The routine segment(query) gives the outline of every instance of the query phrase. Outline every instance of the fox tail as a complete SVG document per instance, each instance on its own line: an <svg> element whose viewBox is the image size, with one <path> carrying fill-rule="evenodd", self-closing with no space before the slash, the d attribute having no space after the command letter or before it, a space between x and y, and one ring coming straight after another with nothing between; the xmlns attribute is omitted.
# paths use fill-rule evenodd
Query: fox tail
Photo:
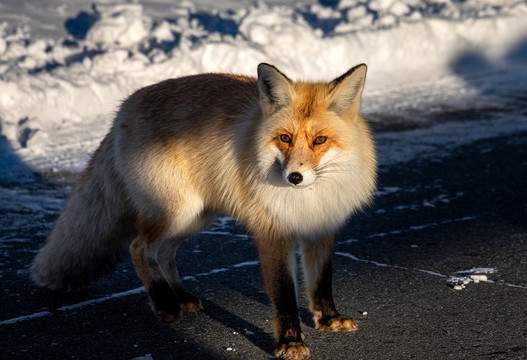
<svg viewBox="0 0 527 360"><path fill-rule="evenodd" d="M110 133L103 141L91 160L78 183L73 189L60 216L57 220L44 246L38 253L31 266L31 277L39 285L55 290L71 291L82 288L98 277L111 270L126 252L135 231L135 215L123 183L115 170L114 141Z"/></svg>

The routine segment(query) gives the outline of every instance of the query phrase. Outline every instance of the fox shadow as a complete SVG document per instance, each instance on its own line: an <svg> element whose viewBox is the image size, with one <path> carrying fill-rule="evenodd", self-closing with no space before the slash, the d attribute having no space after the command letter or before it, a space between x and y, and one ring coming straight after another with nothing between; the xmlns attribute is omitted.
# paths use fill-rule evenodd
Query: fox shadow
<svg viewBox="0 0 527 360"><path fill-rule="evenodd" d="M527 74L524 70L527 66L527 35L500 58L492 60L485 56L482 51L470 50L459 53L451 62L451 70L473 89L476 89L481 96L489 97L505 108L512 106L515 108L519 106L524 107L527 97ZM514 77L507 76L502 78L505 68L508 72L517 69L520 71L514 72Z"/></svg>

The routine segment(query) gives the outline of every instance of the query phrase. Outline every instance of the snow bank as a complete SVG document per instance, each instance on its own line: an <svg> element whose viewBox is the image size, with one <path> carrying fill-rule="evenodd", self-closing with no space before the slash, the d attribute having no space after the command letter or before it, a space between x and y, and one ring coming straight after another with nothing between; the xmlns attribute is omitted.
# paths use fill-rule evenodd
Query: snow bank
<svg viewBox="0 0 527 360"><path fill-rule="evenodd" d="M40 39L32 37L29 27L0 24L0 136L24 161L41 170L57 169L79 171L104 134L120 101L137 88L171 77L210 71L234 72L254 75L257 64L263 61L273 63L291 76L313 79L329 79L339 75L355 64L365 61L370 67L364 112L398 116L406 109L454 99L463 107L465 99L482 91L469 78L475 63L482 71L501 69L512 78L525 77L525 52L527 3L514 0L459 1L451 0L422 1L418 0L326 0L314 5L270 6L261 3L240 9L201 11L188 1L168 8L164 17L156 18L147 15L142 5L125 3L110 4L98 3L66 21L71 36L61 39ZM512 86L510 80L503 86Z"/></svg>

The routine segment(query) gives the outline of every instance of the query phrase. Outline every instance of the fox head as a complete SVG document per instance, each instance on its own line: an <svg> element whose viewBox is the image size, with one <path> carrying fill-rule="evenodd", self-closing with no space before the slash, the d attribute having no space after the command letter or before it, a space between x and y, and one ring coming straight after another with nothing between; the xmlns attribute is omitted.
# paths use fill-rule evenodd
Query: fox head
<svg viewBox="0 0 527 360"><path fill-rule="evenodd" d="M336 177L361 155L361 143L367 148L365 137L370 138L369 130L358 114L367 68L365 64L357 65L339 77L328 83L294 82L272 65L263 63L258 66L259 103L263 118L260 133L260 163L265 170L268 180L277 186L289 186L297 188L310 187L318 178L328 176Z"/></svg>

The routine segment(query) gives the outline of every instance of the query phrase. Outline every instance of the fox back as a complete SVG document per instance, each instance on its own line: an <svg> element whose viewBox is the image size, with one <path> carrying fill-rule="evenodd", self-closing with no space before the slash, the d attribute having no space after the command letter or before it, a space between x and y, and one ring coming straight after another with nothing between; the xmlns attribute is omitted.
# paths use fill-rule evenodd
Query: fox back
<svg viewBox="0 0 527 360"><path fill-rule="evenodd" d="M122 176L128 179L129 193L139 209L150 216L158 216L160 212L178 213L179 198L196 195L192 206L230 214L249 227L272 226L291 236L319 236L336 231L353 211L369 201L374 187L376 170L374 147L367 124L359 115L361 82L355 83L344 77L331 83L294 82L272 67L260 66L260 79L224 74L207 74L166 81L138 91L124 103L114 126L117 148L117 163Z"/></svg>

